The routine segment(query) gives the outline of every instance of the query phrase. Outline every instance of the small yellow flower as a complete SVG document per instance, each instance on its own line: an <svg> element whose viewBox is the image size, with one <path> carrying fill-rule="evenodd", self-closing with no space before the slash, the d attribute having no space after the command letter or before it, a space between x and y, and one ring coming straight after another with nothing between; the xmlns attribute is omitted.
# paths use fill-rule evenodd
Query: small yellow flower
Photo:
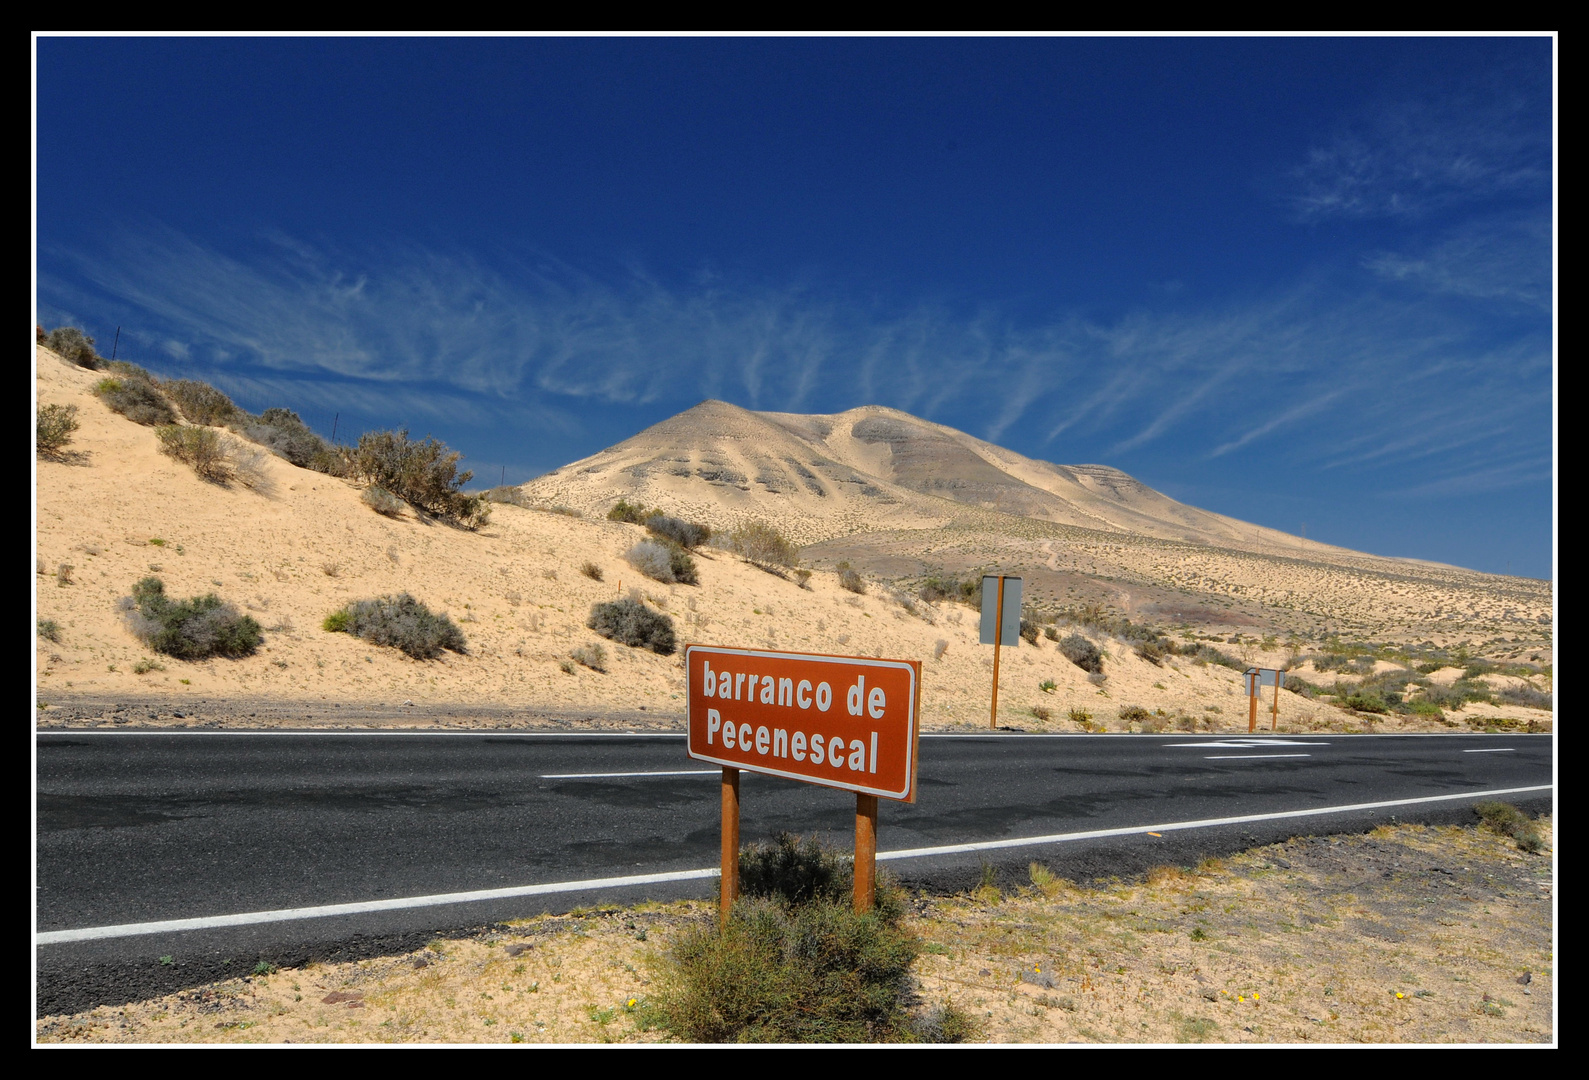
<svg viewBox="0 0 1589 1080"><path fill-rule="evenodd" d="M1399 1000L1404 998L1404 994L1399 991L1395 993L1395 997Z"/></svg>
<svg viewBox="0 0 1589 1080"><path fill-rule="evenodd" d="M629 1008L634 1008L637 1003L637 998L630 998L627 1003Z"/></svg>
<svg viewBox="0 0 1589 1080"><path fill-rule="evenodd" d="M1253 999L1255 1002L1259 1000L1259 992L1254 992Z"/></svg>

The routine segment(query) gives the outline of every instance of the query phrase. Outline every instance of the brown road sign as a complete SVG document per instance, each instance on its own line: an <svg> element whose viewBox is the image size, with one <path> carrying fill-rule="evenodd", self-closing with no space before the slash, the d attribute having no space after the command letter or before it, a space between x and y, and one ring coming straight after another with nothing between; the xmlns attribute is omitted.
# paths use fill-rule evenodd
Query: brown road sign
<svg viewBox="0 0 1589 1080"><path fill-rule="evenodd" d="M921 662L691 645L686 648L688 745L690 757L735 769L749 770L900 801L915 801Z"/></svg>

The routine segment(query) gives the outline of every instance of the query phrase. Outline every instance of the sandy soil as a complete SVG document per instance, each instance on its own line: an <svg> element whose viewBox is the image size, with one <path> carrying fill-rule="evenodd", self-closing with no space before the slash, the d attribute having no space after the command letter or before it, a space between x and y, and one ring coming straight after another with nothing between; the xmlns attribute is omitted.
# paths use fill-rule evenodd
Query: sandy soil
<svg viewBox="0 0 1589 1080"><path fill-rule="evenodd" d="M1136 882L1069 883L1034 870L1034 885L1005 896L988 886L966 896L915 898L908 924L926 946L915 969L922 1004L951 1001L978 1021L978 1039L993 1042L1489 1043L1554 1041L1553 860L1520 853L1512 842L1480 828L1384 826L1366 835L1292 840L1193 868L1163 868ZM82 1043L523 1042L583 1043L668 1041L647 1002L673 933L714 914L705 903L676 903L589 911L493 928L470 940L438 941L410 955L257 974L144 1002L37 1020L38 1041Z"/></svg>
<svg viewBox="0 0 1589 1080"><path fill-rule="evenodd" d="M475 534L409 516L389 520L364 506L354 485L267 458L264 489L209 484L158 451L153 431L114 415L90 391L98 376L37 351L38 401L78 405L81 426L66 458L36 461L36 615L57 625L59 641L36 636L36 681L40 723L234 724L421 723L425 724L666 726L679 724L683 687L680 660L607 643L584 625L593 603L632 593L672 617L682 641L921 659L924 663L923 726L928 729L986 727L993 650L977 643L977 614L964 606L912 601L874 581L866 596L845 592L832 571L816 571L807 590L719 551L699 555L700 586L665 585L642 578L622 556L644 533L636 526L499 504L490 524ZM1119 710L1132 705L1163 713L1149 724L1189 730L1246 730L1246 711L1236 671L1170 659L1161 668L1138 658L1126 644L1093 634L1106 653L1106 681L1097 686L1047 640L1006 650L1002 663L999 724L1033 731L1127 730ZM265 627L265 646L249 659L187 662L152 654L125 628L117 603L145 575L159 576L173 596L216 593L251 613ZM347 602L401 591L451 615L468 638L468 653L424 662L319 627L326 616ZM1368 721L1322 703L1281 694L1282 730L1440 729L1429 720ZM1471 706L1456 722L1548 723L1549 712ZM1246 662L1281 664L1286 654L1248 644L1228 648ZM599 644L606 652L603 672L569 662L574 650ZM1344 587L1339 567L1315 586L1324 594ZM580 573L586 561L600 569L600 582Z"/></svg>

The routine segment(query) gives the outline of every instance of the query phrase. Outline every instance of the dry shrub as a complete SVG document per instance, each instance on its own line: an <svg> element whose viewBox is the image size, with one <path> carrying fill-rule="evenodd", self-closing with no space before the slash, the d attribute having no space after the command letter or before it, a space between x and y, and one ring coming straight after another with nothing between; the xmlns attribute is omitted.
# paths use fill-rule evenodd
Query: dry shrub
<svg viewBox="0 0 1589 1080"><path fill-rule="evenodd" d="M173 402L190 423L205 425L219 425L232 418L239 410L226 394L209 384L197 380L177 379L163 382L160 388L168 399Z"/></svg>
<svg viewBox="0 0 1589 1080"><path fill-rule="evenodd" d="M849 567L845 567L839 571L839 583L842 588L856 594L864 594L866 590L866 585L864 581L856 571Z"/></svg>
<svg viewBox="0 0 1589 1080"><path fill-rule="evenodd" d="M467 652L466 641L461 631L446 614L431 613L428 607L405 592L392 596L353 602L328 616L321 627L328 632L346 632L374 644L397 648L413 658L422 660L438 658L445 649L462 654Z"/></svg>
<svg viewBox="0 0 1589 1080"><path fill-rule="evenodd" d="M269 486L263 455L257 450L210 428L171 424L158 427L155 432L161 451L169 456L190 466L199 477L213 483L224 484L235 480L252 489L263 490Z"/></svg>
<svg viewBox="0 0 1589 1080"><path fill-rule="evenodd" d="M1059 650L1068 659L1082 669L1090 673L1102 674L1102 654L1096 645L1080 634L1072 633L1059 642Z"/></svg>
<svg viewBox="0 0 1589 1080"><path fill-rule="evenodd" d="M491 505L483 495L465 495L461 489L474 475L469 471L459 472L456 466L462 455L433 438L412 441L406 429L399 431L378 431L364 434L350 456L350 471L370 484L381 487L427 514L473 529L487 524Z"/></svg>
<svg viewBox="0 0 1589 1080"><path fill-rule="evenodd" d="M597 565L590 561L585 561L580 568L580 573L593 581L600 582L604 581L604 574L601 568Z"/></svg>
<svg viewBox="0 0 1589 1080"><path fill-rule="evenodd" d="M148 577L138 582L122 604L128 628L154 651L179 658L194 660L215 656L238 657L253 654L263 640L259 624L213 593L183 601L172 600L166 596L163 583L158 578Z"/></svg>
<svg viewBox="0 0 1589 1080"><path fill-rule="evenodd" d="M63 358L84 368L95 369L99 368L103 360L95 351L95 339L85 334L81 329L74 327L58 327L47 334L43 339L44 344Z"/></svg>
<svg viewBox="0 0 1589 1080"><path fill-rule="evenodd" d="M697 584L699 579L696 565L692 556L682 548L659 541L650 539L640 541L625 553L624 558L639 571L648 577L666 583Z"/></svg>
<svg viewBox="0 0 1589 1080"><path fill-rule="evenodd" d="M231 474L220 433L208 428L169 424L157 428L155 433L163 453L190 466L200 478L217 483L226 483Z"/></svg>
<svg viewBox="0 0 1589 1080"><path fill-rule="evenodd" d="M1535 822L1513 805L1497 801L1487 801L1475 804L1474 809L1486 827L1499 834L1513 838L1519 849L1531 853L1540 853L1544 848L1543 836Z"/></svg>
<svg viewBox="0 0 1589 1080"><path fill-rule="evenodd" d="M712 530L706 525L654 512L644 523L648 531L660 538L687 549L698 547L710 539Z"/></svg>
<svg viewBox="0 0 1589 1080"><path fill-rule="evenodd" d="M763 522L750 522L734 530L730 535L730 547L734 552L753 564L765 567L794 567L798 559L798 547L773 526Z"/></svg>
<svg viewBox="0 0 1589 1080"><path fill-rule="evenodd" d="M946 652L949 646L949 642L944 639L939 639L935 641L933 649L933 660L940 660Z"/></svg>
<svg viewBox="0 0 1589 1080"><path fill-rule="evenodd" d="M600 644L592 644L585 646L580 646L571 652L570 657L579 664L597 672L605 672L606 652Z"/></svg>
<svg viewBox="0 0 1589 1080"><path fill-rule="evenodd" d="M38 406L36 412L36 451L48 455L58 455L71 441L71 436L80 427L76 417L77 409L75 405L48 404Z"/></svg>
<svg viewBox="0 0 1589 1080"><path fill-rule="evenodd" d="M1128 705L1121 708L1118 715L1122 723L1129 723L1133 722L1144 723L1149 722L1152 718L1152 714L1143 707L1135 705Z"/></svg>
<svg viewBox="0 0 1589 1080"><path fill-rule="evenodd" d="M899 924L904 908L897 888L880 882L876 909L857 915L851 904L852 860L813 841L784 835L772 844L741 851L740 870L743 896L734 906L726 928L708 922L682 934L664 960L663 977L655 1008L662 1021L688 1041L724 1043L960 1042L974 1034L969 1019L949 1005L911 1013L914 996L910 967L920 951L920 942Z"/></svg>
<svg viewBox="0 0 1589 1080"><path fill-rule="evenodd" d="M175 424L177 420L176 412L146 372L102 379L93 390L109 408L134 422L148 426ZM133 368L133 365L117 365L118 367Z"/></svg>
<svg viewBox="0 0 1589 1080"><path fill-rule="evenodd" d="M365 488L361 494L361 500L374 511L388 517L397 518L402 515L404 505L402 501L385 489L377 485L372 484Z"/></svg>
<svg viewBox="0 0 1589 1080"><path fill-rule="evenodd" d="M616 601L594 604L587 625L602 636L628 646L648 649L661 655L671 655L676 649L676 635L671 617L651 610L641 601L627 597Z"/></svg>

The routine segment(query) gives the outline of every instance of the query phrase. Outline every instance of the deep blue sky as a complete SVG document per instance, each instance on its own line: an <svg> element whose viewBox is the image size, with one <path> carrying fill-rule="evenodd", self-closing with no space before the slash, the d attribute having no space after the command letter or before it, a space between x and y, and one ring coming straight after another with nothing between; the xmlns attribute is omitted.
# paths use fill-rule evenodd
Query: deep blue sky
<svg viewBox="0 0 1589 1080"><path fill-rule="evenodd" d="M266 40L42 38L36 52L38 321L75 324L157 372L211 379L251 409L286 404L325 434L404 425L460 448L482 479L518 481L592 452L710 396L761 409L827 413L871 402L891 405L1051 461L1108 463L1201 507L1360 549L1548 578L1553 562L1552 43L1549 39Z"/></svg>

